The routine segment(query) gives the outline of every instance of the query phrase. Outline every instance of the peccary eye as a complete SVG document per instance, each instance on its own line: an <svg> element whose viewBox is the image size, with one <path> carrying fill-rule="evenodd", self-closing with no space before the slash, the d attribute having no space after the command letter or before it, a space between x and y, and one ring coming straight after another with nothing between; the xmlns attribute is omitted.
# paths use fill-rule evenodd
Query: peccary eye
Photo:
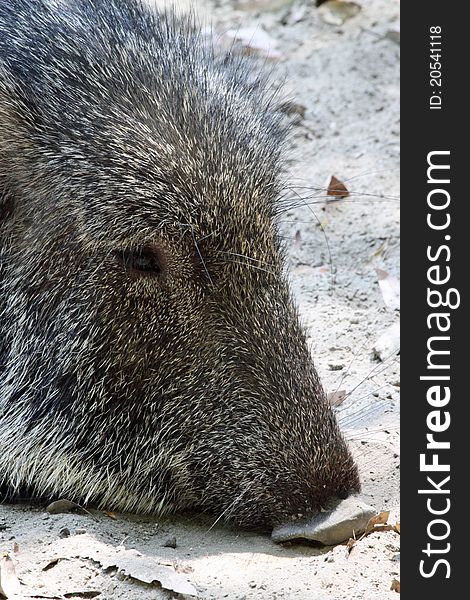
<svg viewBox="0 0 470 600"><path fill-rule="evenodd" d="M116 256L130 274L137 276L161 276L164 272L164 260L163 255L158 248L152 245L147 245L134 248L129 248L116 252Z"/></svg>

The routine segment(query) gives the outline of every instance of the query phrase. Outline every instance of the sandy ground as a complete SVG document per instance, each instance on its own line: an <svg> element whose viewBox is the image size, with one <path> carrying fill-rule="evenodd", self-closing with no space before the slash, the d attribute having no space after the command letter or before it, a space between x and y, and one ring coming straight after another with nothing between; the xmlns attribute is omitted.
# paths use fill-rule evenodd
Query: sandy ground
<svg viewBox="0 0 470 600"><path fill-rule="evenodd" d="M303 115L294 114L293 154L288 164L290 180L303 199L291 193L293 209L286 211L282 225L289 251L291 281L310 340L316 364L327 391L344 390L349 394L338 410L340 420L360 466L365 497L378 511L391 510L389 523L397 522L399 502L399 387L398 358L392 351L383 363L374 358L373 348L377 339L399 316L385 305L377 280L377 266L397 278L399 265L398 162L399 158L398 87L399 45L387 32L397 27L398 3L394 0L359 0L361 11L341 25L330 24L312 2L280 0L196 1L196 11L212 22L218 33L249 28L268 33L271 54L279 52L278 78L287 77L286 88ZM276 546L268 537L227 529L203 520L178 518L161 520L122 515L111 517L100 513L50 515L37 508L0 505L0 552L9 552L22 583L20 597L33 593L42 598L156 599L181 597L149 582L162 564L194 586L198 597L207 600L277 599L312 600L350 599L385 600L397 597L390 589L393 579L399 579L399 535L393 531L374 533L357 542L349 554L344 546L320 549L302 545ZM344 182L351 193L348 198L326 203L323 189L333 173Z"/></svg>

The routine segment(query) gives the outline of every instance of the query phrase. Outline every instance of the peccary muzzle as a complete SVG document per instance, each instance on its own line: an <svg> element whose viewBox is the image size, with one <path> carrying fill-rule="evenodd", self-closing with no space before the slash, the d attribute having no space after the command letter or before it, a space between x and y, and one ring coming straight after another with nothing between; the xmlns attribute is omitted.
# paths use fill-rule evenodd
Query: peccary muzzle
<svg viewBox="0 0 470 600"><path fill-rule="evenodd" d="M333 499L345 497L359 489L358 473L314 368L285 276L285 262L277 224L286 125L265 79L234 53L217 56L189 20L153 11L133 0L0 0L0 483L10 498L24 490L36 497L60 497L110 509L158 514L185 509L203 510L243 526L266 528L316 513Z"/></svg>

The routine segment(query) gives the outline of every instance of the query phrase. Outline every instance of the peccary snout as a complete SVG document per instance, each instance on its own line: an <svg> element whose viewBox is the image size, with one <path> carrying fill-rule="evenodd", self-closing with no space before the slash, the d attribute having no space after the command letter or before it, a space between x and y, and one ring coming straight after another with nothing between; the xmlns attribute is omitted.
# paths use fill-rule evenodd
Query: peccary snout
<svg viewBox="0 0 470 600"><path fill-rule="evenodd" d="M268 528L289 519L312 515L331 500L360 489L357 471L314 368L285 277L284 253L278 230L279 196L283 188L280 173L287 129L265 80L234 54L219 60L189 22L152 11L132 0L81 0L71 3L14 0L0 5L0 451L0 483L10 496L26 488L32 496L63 497L109 509L160 514L183 509L202 510L244 526Z"/></svg>

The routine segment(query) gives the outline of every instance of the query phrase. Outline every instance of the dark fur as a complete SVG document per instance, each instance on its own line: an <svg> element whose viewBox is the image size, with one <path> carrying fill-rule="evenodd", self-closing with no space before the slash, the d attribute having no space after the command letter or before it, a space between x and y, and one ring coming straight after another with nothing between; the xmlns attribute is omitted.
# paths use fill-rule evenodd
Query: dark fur
<svg viewBox="0 0 470 600"><path fill-rule="evenodd" d="M191 508L203 509L248 526L269 526L297 515L315 512L330 499L359 489L358 473L316 374L283 271L284 259L276 222L276 201L283 185L278 176L286 132L264 78L254 76L247 63L233 55L217 59L187 20L153 12L130 0L0 0L0 249L1 255L0 340L0 480L13 494L26 486L34 495L61 496L111 509L156 513Z"/></svg>

